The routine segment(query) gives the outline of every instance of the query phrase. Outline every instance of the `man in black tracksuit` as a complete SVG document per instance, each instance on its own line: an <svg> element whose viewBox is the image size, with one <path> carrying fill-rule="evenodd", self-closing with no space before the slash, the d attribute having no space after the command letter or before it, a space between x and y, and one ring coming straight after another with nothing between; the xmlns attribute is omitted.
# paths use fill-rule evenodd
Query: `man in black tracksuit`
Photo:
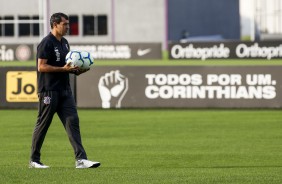
<svg viewBox="0 0 282 184"><path fill-rule="evenodd" d="M76 106L69 82L69 72L78 75L87 71L86 70L82 70L77 67L73 67L65 63L65 57L69 51L69 45L67 40L63 36L67 33L69 26L68 16L62 13L54 13L50 19L50 23L52 31L39 43L37 50L37 72L38 94L39 100L37 120L33 134L31 151L30 164L29 163L30 168L47 168L49 167L40 162L40 151L48 129L52 121L54 114L57 113L68 135L71 144L74 150L76 162L76 168L89 168L98 167L101 163L87 160L87 155L82 145L79 125L79 121Z"/></svg>

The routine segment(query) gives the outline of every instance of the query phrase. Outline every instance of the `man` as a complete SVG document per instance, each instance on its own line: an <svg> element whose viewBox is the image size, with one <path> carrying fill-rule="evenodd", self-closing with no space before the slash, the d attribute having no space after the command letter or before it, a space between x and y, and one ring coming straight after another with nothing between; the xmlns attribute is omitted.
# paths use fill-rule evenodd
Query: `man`
<svg viewBox="0 0 282 184"><path fill-rule="evenodd" d="M55 113L57 113L68 135L71 144L74 150L76 161L76 168L95 168L100 166L100 163L88 160L86 153L82 145L79 124L79 120L75 102L71 90L69 82L69 72L78 75L87 71L85 70L81 70L77 67L73 67L69 64L65 64L65 57L69 50L69 45L67 40L63 36L67 33L69 26L68 16L62 13L55 13L50 17L51 32L39 43L37 50L37 71L38 93L39 101L37 122L33 133L31 150L30 165L29 163L30 168L49 168L49 167L40 162L40 151L48 129Z"/></svg>

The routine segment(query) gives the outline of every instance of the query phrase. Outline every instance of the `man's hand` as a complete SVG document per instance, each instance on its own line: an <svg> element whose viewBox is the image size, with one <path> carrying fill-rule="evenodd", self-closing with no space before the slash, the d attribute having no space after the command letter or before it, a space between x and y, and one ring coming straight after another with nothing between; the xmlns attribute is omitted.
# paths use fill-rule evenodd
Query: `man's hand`
<svg viewBox="0 0 282 184"><path fill-rule="evenodd" d="M79 69L79 67L77 66L71 66L71 63L67 63L67 64L63 66L63 69L67 72L76 74Z"/></svg>
<svg viewBox="0 0 282 184"><path fill-rule="evenodd" d="M75 75L79 75L88 71L89 70L91 69L78 69L75 74Z"/></svg>
<svg viewBox="0 0 282 184"><path fill-rule="evenodd" d="M66 64L62 67L54 66L47 64L47 59L40 59L39 57L38 64L38 71L41 72L65 72L72 73L78 75L84 73L90 69L81 69L77 66L71 66L71 63L68 63Z"/></svg>
<svg viewBox="0 0 282 184"><path fill-rule="evenodd" d="M43 59L39 58L38 61L38 71L41 72L62 72L75 73L78 69L79 71L79 67L75 66L77 67L71 66L71 63L69 63L63 66L64 67L55 66L47 64L47 59Z"/></svg>

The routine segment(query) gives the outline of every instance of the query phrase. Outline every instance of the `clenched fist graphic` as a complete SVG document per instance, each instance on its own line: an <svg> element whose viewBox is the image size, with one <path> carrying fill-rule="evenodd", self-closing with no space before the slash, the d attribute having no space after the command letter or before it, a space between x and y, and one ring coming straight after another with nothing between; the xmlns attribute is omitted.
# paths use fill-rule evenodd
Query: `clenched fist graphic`
<svg viewBox="0 0 282 184"><path fill-rule="evenodd" d="M102 102L102 107L105 108L109 108L113 107L120 108L121 106L121 102L126 93L128 89L128 78L121 74L119 70L115 70L117 71L112 71L106 74L100 78L98 86L100 95Z"/></svg>

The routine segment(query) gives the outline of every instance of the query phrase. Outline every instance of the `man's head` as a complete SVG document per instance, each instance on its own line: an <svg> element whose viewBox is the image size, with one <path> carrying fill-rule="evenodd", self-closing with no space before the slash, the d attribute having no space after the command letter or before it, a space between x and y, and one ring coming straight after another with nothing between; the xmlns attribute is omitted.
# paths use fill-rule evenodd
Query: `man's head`
<svg viewBox="0 0 282 184"><path fill-rule="evenodd" d="M60 36L64 36L68 31L69 27L69 19L67 15L63 13L55 13L51 16L50 20L50 24L52 31L54 31L60 35Z"/></svg>

